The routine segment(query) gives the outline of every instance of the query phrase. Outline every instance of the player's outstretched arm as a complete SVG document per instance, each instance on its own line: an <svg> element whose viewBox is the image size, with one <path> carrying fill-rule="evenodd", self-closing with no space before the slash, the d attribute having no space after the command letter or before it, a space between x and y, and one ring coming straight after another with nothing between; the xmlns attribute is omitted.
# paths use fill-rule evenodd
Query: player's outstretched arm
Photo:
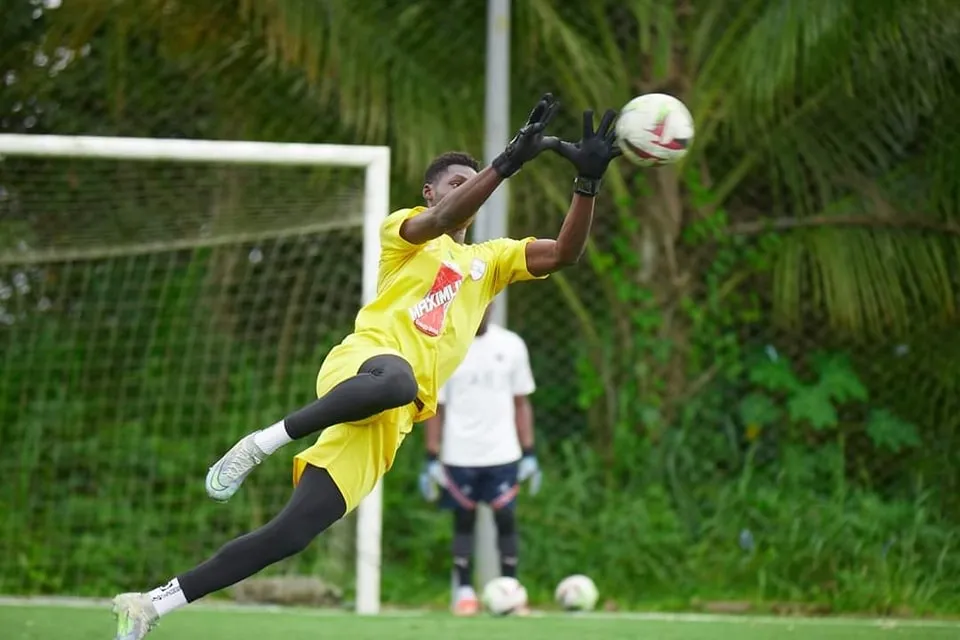
<svg viewBox="0 0 960 640"><path fill-rule="evenodd" d="M419 245L464 227L501 183L503 179L492 166L488 166L443 198L440 203L404 221L399 230L400 236L409 243Z"/></svg>
<svg viewBox="0 0 960 640"><path fill-rule="evenodd" d="M469 221L503 181L516 173L527 162L533 159L545 148L543 132L558 110L559 102L548 92L540 99L525 123L500 155L488 166L445 197L437 204L418 215L406 220L400 228L400 237L413 244L423 244L446 233L462 228Z"/></svg>
<svg viewBox="0 0 960 640"><path fill-rule="evenodd" d="M541 277L577 263L584 252L591 227L594 213L594 197L575 193L559 233L556 239L537 239L527 244L525 250L527 270L535 277Z"/></svg>
<svg viewBox="0 0 960 640"><path fill-rule="evenodd" d="M553 150L569 161L577 170L573 197L559 234L555 240L537 240L527 244L526 251L527 268L532 276L543 276L578 262L585 249L593 219L595 198L599 191L603 176L610 162L622 152L615 143L614 121L617 113L611 109L605 112L597 129L593 129L593 111L588 110L583 113L583 129L581 141L574 143L565 142L553 137L545 137L543 141L544 146Z"/></svg>

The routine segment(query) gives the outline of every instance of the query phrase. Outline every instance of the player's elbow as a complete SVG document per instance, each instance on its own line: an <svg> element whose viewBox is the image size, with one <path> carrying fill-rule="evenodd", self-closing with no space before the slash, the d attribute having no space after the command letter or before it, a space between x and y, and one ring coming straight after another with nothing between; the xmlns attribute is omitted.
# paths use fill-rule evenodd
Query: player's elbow
<svg viewBox="0 0 960 640"><path fill-rule="evenodd" d="M465 216L451 208L441 208L442 204L437 210L434 216L434 224L437 235L448 234L466 226L472 216Z"/></svg>
<svg viewBox="0 0 960 640"><path fill-rule="evenodd" d="M579 263L582 256L582 254L580 253L569 255L564 255L559 257L557 263L559 268L564 268L568 267L573 266Z"/></svg>
<svg viewBox="0 0 960 640"><path fill-rule="evenodd" d="M441 228L435 211L427 211L405 221L400 229L400 234L403 239L412 244L417 245L422 245L445 233Z"/></svg>
<svg viewBox="0 0 960 640"><path fill-rule="evenodd" d="M584 252L584 247L568 247L559 243L557 244L555 260L557 270L576 265L582 257Z"/></svg>
<svg viewBox="0 0 960 640"><path fill-rule="evenodd" d="M554 249L548 253L539 252L534 255L528 255L527 260L527 268L530 274L536 277L543 277L576 263L579 259L579 255L567 255Z"/></svg>

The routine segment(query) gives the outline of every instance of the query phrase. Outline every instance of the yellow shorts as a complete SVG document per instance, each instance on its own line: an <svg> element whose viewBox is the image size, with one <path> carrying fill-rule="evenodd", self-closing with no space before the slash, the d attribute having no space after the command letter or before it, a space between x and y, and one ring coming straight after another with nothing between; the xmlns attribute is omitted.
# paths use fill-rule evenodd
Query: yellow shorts
<svg viewBox="0 0 960 640"><path fill-rule="evenodd" d="M417 410L413 403L407 406L386 411L359 422L337 424L324 430L313 445L294 457L293 481L296 486L307 464L327 470L342 493L349 513L370 493L380 478L391 468L403 439L412 429ZM375 356L389 354L401 357L398 351L385 347L372 346L340 345L329 352L321 367L317 380L317 393L319 397L327 393L336 385L357 374L363 363Z"/></svg>

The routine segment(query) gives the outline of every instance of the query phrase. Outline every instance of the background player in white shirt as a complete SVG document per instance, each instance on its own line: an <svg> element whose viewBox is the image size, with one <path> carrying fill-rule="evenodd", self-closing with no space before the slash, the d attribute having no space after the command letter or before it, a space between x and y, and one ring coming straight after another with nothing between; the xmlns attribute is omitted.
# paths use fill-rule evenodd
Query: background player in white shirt
<svg viewBox="0 0 960 640"><path fill-rule="evenodd" d="M472 558L477 503L488 503L493 510L497 529L502 575L516 577L518 556L518 537L514 507L520 483L529 480L531 494L539 489L541 476L534 452L533 411L528 396L534 392L535 386L526 345L519 335L489 322L489 308L463 362L440 391L438 413L426 422L427 462L420 479L421 490L427 500L440 499L441 506L453 511L454 531L452 549L456 588L453 605L454 613L471 616L479 610L477 595L472 586Z"/></svg>

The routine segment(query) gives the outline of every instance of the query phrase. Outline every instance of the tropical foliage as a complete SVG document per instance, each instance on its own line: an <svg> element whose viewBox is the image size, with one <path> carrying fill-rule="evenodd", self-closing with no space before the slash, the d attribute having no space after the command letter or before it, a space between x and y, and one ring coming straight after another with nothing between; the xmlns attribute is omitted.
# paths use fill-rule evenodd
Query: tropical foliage
<svg viewBox="0 0 960 640"><path fill-rule="evenodd" d="M690 105L697 122L696 146L683 166L644 172L622 164L607 180L597 232L584 265L546 284L519 286L510 301L510 323L528 338L540 381L537 406L552 488L525 508L527 576L545 586L565 572L591 567L609 592L630 603L671 594L682 607L700 596L819 600L850 608L939 607L960 595L955 549L960 503L956 309L960 239L960 131L953 115L960 106L960 6L946 0L837 0L825 3L747 0L516 1L513 10L511 101L516 122L544 89L560 94L566 112L557 132L574 136L579 110L619 105L642 92L672 92ZM389 144L394 155L394 203L416 199L420 171L431 155L450 148L482 149L485 10L482 2L418 0L397 4L332 0L96 1L16 3L0 27L0 71L8 81L0 97L0 129L9 132L227 138ZM401 460L389 499L388 596L410 591L411 574L441 596L445 572L444 526L405 491L420 460L414 451ZM558 158L544 158L513 180L511 227L517 235L556 229L568 198L569 171ZM233 355L260 389L281 369L243 326L228 324L198 343L232 337ZM42 222L0 215L0 246L14 246L26 236L39 247L53 237ZM103 216L59 223L57 238L117 238ZM183 256L183 291L197 272L229 273L230 251L214 256ZM223 399L222 414L235 415L224 443L260 416L245 402ZM21 386L11 385L6 406L13 441L25 437ZM7 586L16 589L77 589L79 583L33 580ZM79 411L85 442L106 427ZM270 304L248 326L270 326ZM170 559L187 563L194 555L172 547ZM18 549L35 564L45 550Z"/></svg>

